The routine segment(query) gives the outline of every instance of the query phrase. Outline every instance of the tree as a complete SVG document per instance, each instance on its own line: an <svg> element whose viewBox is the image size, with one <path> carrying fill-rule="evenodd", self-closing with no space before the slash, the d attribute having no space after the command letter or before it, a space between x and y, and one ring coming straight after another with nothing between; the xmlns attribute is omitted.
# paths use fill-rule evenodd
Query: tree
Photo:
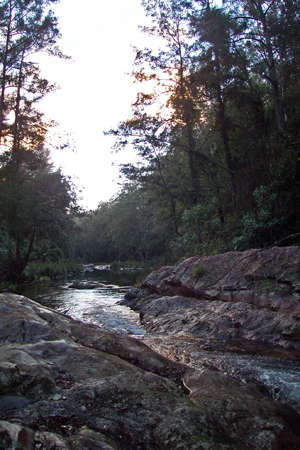
<svg viewBox="0 0 300 450"><path fill-rule="evenodd" d="M37 154L33 152L26 152L22 159L22 163L16 172L14 162L10 154L2 155L2 165L0 172L0 222L7 238L7 246L2 248L5 266L5 278L10 279L19 279L28 263L36 257L35 253L38 249L39 242L46 241L50 242L58 248L63 249L67 231L71 228L70 210L76 201L76 196L71 182L58 170L54 170L48 160L47 151L42 155L40 150ZM7 160L3 165L3 159Z"/></svg>
<svg viewBox="0 0 300 450"><path fill-rule="evenodd" d="M299 200L299 150L299 128L296 124L299 120L299 112L298 105L300 97L300 88L297 74L299 70L299 53L300 3L288 0L271 1L244 0L242 1L227 1L229 14L237 21L244 23L245 31L240 36L240 47L242 44L249 57L249 69L252 73L252 79L259 88L263 99L266 124L265 142L268 149L268 156L270 179L261 185L270 185L276 196L275 209L278 216L286 217L286 230L290 227L292 232L297 231L299 220L294 206Z"/></svg>
<svg viewBox="0 0 300 450"><path fill-rule="evenodd" d="M53 47L59 35L57 24L57 20L49 6L57 2L57 0L7 0L0 3L0 36L2 45L0 49L1 59L1 82L0 105L0 127L1 137L5 134L7 127L5 120L9 113L14 110L16 116L14 133L16 133L21 97L21 92L24 76L24 68L26 71L26 62L31 54L47 48L49 49ZM11 97L12 91L15 91L15 105L6 99Z"/></svg>
<svg viewBox="0 0 300 450"><path fill-rule="evenodd" d="M62 56L55 46L59 34L57 19L50 8L58 0L7 0L0 3L0 51L1 55L0 98L0 134L1 143L0 176L0 224L2 232L2 261L6 278L19 279L30 260L37 257L38 249L42 242L47 242L63 251L65 238L62 238L70 224L70 211L75 204L76 198L73 185L70 180L59 171L53 169L49 161L45 143L47 132L51 123L47 122L37 108L38 102L55 87L41 76L38 65L32 61L32 55L42 50ZM6 120L9 115L13 117L10 123Z"/></svg>
<svg viewBox="0 0 300 450"><path fill-rule="evenodd" d="M163 216L170 230L167 246L172 246L178 256L194 251L205 252L266 244L281 238L280 233L295 233L299 224L299 214L294 205L299 202L299 150L299 104L300 86L296 75L299 70L299 2L286 1L225 0L223 7L216 7L212 1L152 0L143 2L146 13L151 18L151 25L144 31L160 40L160 51L155 47L137 51L133 76L142 86L134 105L132 117L122 123L113 133L117 138L116 146L120 149L127 145L134 148L139 158L138 163L123 165L120 170L127 180L138 184L138 188L150 199L155 224Z"/></svg>

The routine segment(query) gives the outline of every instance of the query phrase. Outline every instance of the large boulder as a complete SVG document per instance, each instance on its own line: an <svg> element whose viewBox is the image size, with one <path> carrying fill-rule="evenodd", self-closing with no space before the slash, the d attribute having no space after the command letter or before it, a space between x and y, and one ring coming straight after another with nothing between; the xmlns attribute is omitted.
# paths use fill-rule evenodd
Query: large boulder
<svg viewBox="0 0 300 450"><path fill-rule="evenodd" d="M113 449L192 449L197 450L211 448L220 450L265 449L300 449L299 417L294 410L270 399L255 386L248 386L216 369L196 370L169 360L153 351L141 342L130 337L117 335L92 325L85 324L53 311L24 297L10 294L0 294L0 448L9 449Z"/></svg>
<svg viewBox="0 0 300 450"><path fill-rule="evenodd" d="M218 299L228 301L241 301L253 304L258 307L264 307L294 310L299 312L300 282L300 247L275 247L268 249L253 249L242 252L230 252L219 255L204 257L195 256L185 260L173 267L164 267L151 273L145 280L142 287L150 289L154 293L170 295L175 294L191 296L199 298ZM286 298L282 303L282 296Z"/></svg>
<svg viewBox="0 0 300 450"><path fill-rule="evenodd" d="M285 347L295 351L300 351L300 248L296 247L261 249L256 249L243 252L233 252L207 257L194 257L187 259L173 267L164 267L151 273L142 284L140 293L135 298L124 300L128 305L140 312L144 324L149 331L171 333L185 332L195 335L225 339L242 338Z"/></svg>
<svg viewBox="0 0 300 450"><path fill-rule="evenodd" d="M149 347L170 359L200 370L208 368L219 371L225 375L229 374L244 383L253 383L273 398L287 404L300 411L300 247L295 247L262 249L254 249L243 252L233 252L207 257L191 257L174 266L163 267L151 273L144 281L139 292L131 297L126 297L125 303L140 312L142 322L147 331L152 333L145 336L144 341Z"/></svg>

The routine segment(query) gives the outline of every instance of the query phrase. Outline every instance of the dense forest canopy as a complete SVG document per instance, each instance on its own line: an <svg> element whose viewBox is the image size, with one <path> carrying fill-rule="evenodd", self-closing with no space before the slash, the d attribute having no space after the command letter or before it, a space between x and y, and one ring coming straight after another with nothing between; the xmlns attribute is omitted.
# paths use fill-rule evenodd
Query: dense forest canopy
<svg viewBox="0 0 300 450"><path fill-rule="evenodd" d="M145 259L170 260L193 254L209 254L229 250L272 245L276 242L292 243L286 237L299 233L300 167L300 82L298 74L300 67L300 2L292 0L226 0L221 6L207 0L142 0L143 6L151 24L143 30L155 43L160 42L160 50L153 48L137 49L132 76L140 86L140 91L133 105L131 117L109 133L116 137L115 147L119 151L128 146L135 150L139 162L135 164L123 164L121 171L125 183L119 196L83 218L81 238L76 251L94 260L129 259Z"/></svg>

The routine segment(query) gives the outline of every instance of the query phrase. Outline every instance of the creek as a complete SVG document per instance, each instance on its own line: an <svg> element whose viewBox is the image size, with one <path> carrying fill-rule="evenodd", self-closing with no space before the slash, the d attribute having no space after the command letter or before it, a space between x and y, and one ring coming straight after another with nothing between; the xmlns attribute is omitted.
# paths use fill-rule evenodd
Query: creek
<svg viewBox="0 0 300 450"><path fill-rule="evenodd" d="M126 306L117 304L123 298L126 291L123 286L128 285L125 281L126 275L123 274L122 278L114 277L114 281L119 287L101 287L93 289L83 289L69 288L73 280L65 283L51 282L36 283L28 286L23 286L19 289L19 293L57 311L84 322L98 325L108 330L124 334L139 336L144 335L145 331L140 324L139 319L139 314L135 312ZM89 275L80 281L89 281L97 279L101 283L111 284L112 280L111 274L104 274L96 276ZM128 281L132 281L132 275L129 274Z"/></svg>
<svg viewBox="0 0 300 450"><path fill-rule="evenodd" d="M88 281L95 280L107 284L116 283L120 288L101 287L93 289L81 289L69 288L72 280L67 283L50 282L37 284L20 288L19 293L57 311L68 315L83 322L95 324L108 330L141 338L155 336L151 333L146 333L139 321L139 314L127 307L118 303L124 296L126 284L134 284L134 280L124 274L121 279L115 275L107 273L100 275L89 275L81 281ZM245 383L253 383L261 387L273 398L293 407L300 413L300 370L299 361L251 355L243 355L227 352L203 352L193 350L189 357L189 365L197 369L201 369L204 363L215 367L219 370ZM178 347L178 352L183 355L187 349ZM160 354L162 349L155 348ZM164 333L160 338L164 341ZM176 346L175 341L171 346Z"/></svg>

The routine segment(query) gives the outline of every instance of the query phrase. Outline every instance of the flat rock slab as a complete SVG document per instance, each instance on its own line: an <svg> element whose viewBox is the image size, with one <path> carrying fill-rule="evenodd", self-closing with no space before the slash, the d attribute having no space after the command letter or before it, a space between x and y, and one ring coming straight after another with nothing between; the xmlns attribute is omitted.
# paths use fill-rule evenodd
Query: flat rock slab
<svg viewBox="0 0 300 450"><path fill-rule="evenodd" d="M291 353L274 346L264 344L261 349L261 355L258 354L260 349L258 345L252 341L247 341L242 339L228 340L227 341L207 338L199 338L189 335L170 335L166 336L162 334L156 336L146 335L143 340L149 347L170 359L187 365L200 371L209 369L231 376L245 384L254 385L259 389L267 394L275 400L291 406L300 414L300 354L294 354L291 360Z"/></svg>
<svg viewBox="0 0 300 450"><path fill-rule="evenodd" d="M222 294L227 292L238 295L242 291L252 290L259 294L263 293L278 292L281 297L283 293L300 293L300 247L275 247L268 249L252 249L242 252L229 252L217 255L204 257L194 256L183 261L179 265L163 267L151 273L144 281L143 287L147 287L160 294L187 294L197 297L207 296L209 298L222 298Z"/></svg>
<svg viewBox="0 0 300 450"><path fill-rule="evenodd" d="M134 292L124 298L124 303L139 312L145 329L153 333L163 333L170 334L187 333L200 338L211 338L224 340L241 338L247 341L251 340L257 343L258 349L264 345L275 345L291 351L291 355L300 350L300 247L285 247L287 248L254 249L243 252L230 252L220 255L205 257L191 257L174 266L163 267L151 273L143 282L139 293Z"/></svg>

